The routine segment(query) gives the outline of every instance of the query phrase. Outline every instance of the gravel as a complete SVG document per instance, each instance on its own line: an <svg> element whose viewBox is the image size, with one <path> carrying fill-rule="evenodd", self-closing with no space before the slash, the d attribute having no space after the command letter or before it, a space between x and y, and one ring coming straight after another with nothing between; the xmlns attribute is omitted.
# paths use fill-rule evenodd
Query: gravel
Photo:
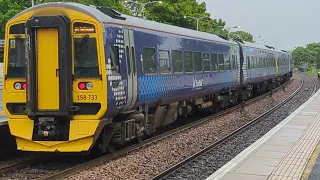
<svg viewBox="0 0 320 180"><path fill-rule="evenodd" d="M79 173L65 179L149 179L173 165L179 162L218 140L233 131L237 129L259 115L268 110L286 98L300 86L300 79L295 73L284 91L279 90L270 97L266 97L254 103L232 113L217 118L193 128L188 129L145 147L111 161ZM270 129L272 125L277 123L273 120L264 127L257 128L254 132L260 133L253 136L246 136L252 139L248 142L244 139L240 141L239 139L233 141L235 146L230 146L222 152L218 152L213 159L207 162L204 160L197 166L208 166L204 163L216 162L205 172L187 169L185 173L181 173L180 178L186 176L189 180L189 174L191 178L199 179L208 175L228 161L237 154L242 151L243 145L247 146L254 141L257 137ZM306 93L299 93L298 97L294 100L295 105L287 105L290 112L279 114L275 117L279 122L283 119L277 117L283 117L289 114L310 96L310 90ZM214 158L219 158L225 161L217 160ZM312 89L310 83L309 84L310 89Z"/></svg>
<svg viewBox="0 0 320 180"><path fill-rule="evenodd" d="M33 165L28 166L24 168L0 175L0 179L3 180L13 180L17 179L18 180L37 179L51 174L56 173L62 170L73 167L74 166L83 162L81 158L82 157L77 155L73 156L66 156L63 155L59 156L53 156L49 159L45 159L42 161Z"/></svg>
<svg viewBox="0 0 320 180"><path fill-rule="evenodd" d="M0 169L8 166L23 162L24 161L28 160L34 157L35 156L28 154L23 154L25 153L21 154L20 154L13 157L9 157L4 159L0 161Z"/></svg>
<svg viewBox="0 0 320 180"><path fill-rule="evenodd" d="M205 179L225 164L234 158L238 154L240 153L246 148L256 141L288 116L293 112L306 101L308 100L311 95L314 85L310 79L307 76L303 75L304 83L305 83L303 89L292 99L278 109L273 113L263 118L264 119L243 132L238 134L230 140L209 151L201 156L190 162L186 165L170 175L169 177L163 179L186 179L190 180L195 179Z"/></svg>

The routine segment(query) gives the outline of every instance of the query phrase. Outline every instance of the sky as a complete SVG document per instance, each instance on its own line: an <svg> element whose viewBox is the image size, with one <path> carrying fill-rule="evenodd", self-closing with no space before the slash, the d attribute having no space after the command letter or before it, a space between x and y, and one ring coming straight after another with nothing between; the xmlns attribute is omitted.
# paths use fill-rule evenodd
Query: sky
<svg viewBox="0 0 320 180"><path fill-rule="evenodd" d="M318 19L320 16L320 0L196 0L199 2L206 2L207 6L207 12L210 13L213 18L220 18L227 23L227 27L240 25L240 30L248 32L255 36L262 36L266 43L277 48L287 50L292 50L296 47L301 46L305 46L309 43L314 42L320 42L320 22ZM235 31L238 29L233 29L230 31Z"/></svg>

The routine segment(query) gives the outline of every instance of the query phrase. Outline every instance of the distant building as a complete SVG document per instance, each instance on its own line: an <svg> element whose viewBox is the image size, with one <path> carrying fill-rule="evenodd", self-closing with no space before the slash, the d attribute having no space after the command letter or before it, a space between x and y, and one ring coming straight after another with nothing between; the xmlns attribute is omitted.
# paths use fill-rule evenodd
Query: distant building
<svg viewBox="0 0 320 180"><path fill-rule="evenodd" d="M305 69L309 67L308 63L304 63L306 64L302 64L301 67L302 68L304 68Z"/></svg>
<svg viewBox="0 0 320 180"><path fill-rule="evenodd" d="M298 71L303 72L305 71L305 68L306 70L309 66L309 64L307 63L305 63L301 65L298 69Z"/></svg>

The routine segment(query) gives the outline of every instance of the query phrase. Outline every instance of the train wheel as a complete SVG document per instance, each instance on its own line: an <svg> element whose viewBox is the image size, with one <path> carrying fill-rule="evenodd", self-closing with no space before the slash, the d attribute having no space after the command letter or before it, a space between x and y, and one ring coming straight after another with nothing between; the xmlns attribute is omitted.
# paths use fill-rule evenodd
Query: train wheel
<svg viewBox="0 0 320 180"><path fill-rule="evenodd" d="M101 133L99 139L98 143L99 141L98 148L100 153L105 154L109 152L111 152L111 153L115 151L114 149L115 149L111 142L112 136L113 136L116 129L117 129L117 125L111 125L109 126L104 128Z"/></svg>

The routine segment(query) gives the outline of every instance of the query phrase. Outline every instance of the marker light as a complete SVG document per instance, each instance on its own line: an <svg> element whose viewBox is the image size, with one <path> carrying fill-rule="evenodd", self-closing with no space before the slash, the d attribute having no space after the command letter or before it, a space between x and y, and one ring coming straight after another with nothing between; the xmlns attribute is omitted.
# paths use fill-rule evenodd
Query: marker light
<svg viewBox="0 0 320 180"><path fill-rule="evenodd" d="M21 83L18 82L14 84L14 89L19 90L21 90L22 86Z"/></svg>
<svg viewBox="0 0 320 180"><path fill-rule="evenodd" d="M85 83L82 82L78 84L78 87L80 90L84 90L86 87Z"/></svg>
<svg viewBox="0 0 320 180"><path fill-rule="evenodd" d="M22 87L24 90L27 89L27 83L23 83Z"/></svg>
<svg viewBox="0 0 320 180"><path fill-rule="evenodd" d="M86 89L91 90L93 87L93 83L89 82L86 84Z"/></svg>

